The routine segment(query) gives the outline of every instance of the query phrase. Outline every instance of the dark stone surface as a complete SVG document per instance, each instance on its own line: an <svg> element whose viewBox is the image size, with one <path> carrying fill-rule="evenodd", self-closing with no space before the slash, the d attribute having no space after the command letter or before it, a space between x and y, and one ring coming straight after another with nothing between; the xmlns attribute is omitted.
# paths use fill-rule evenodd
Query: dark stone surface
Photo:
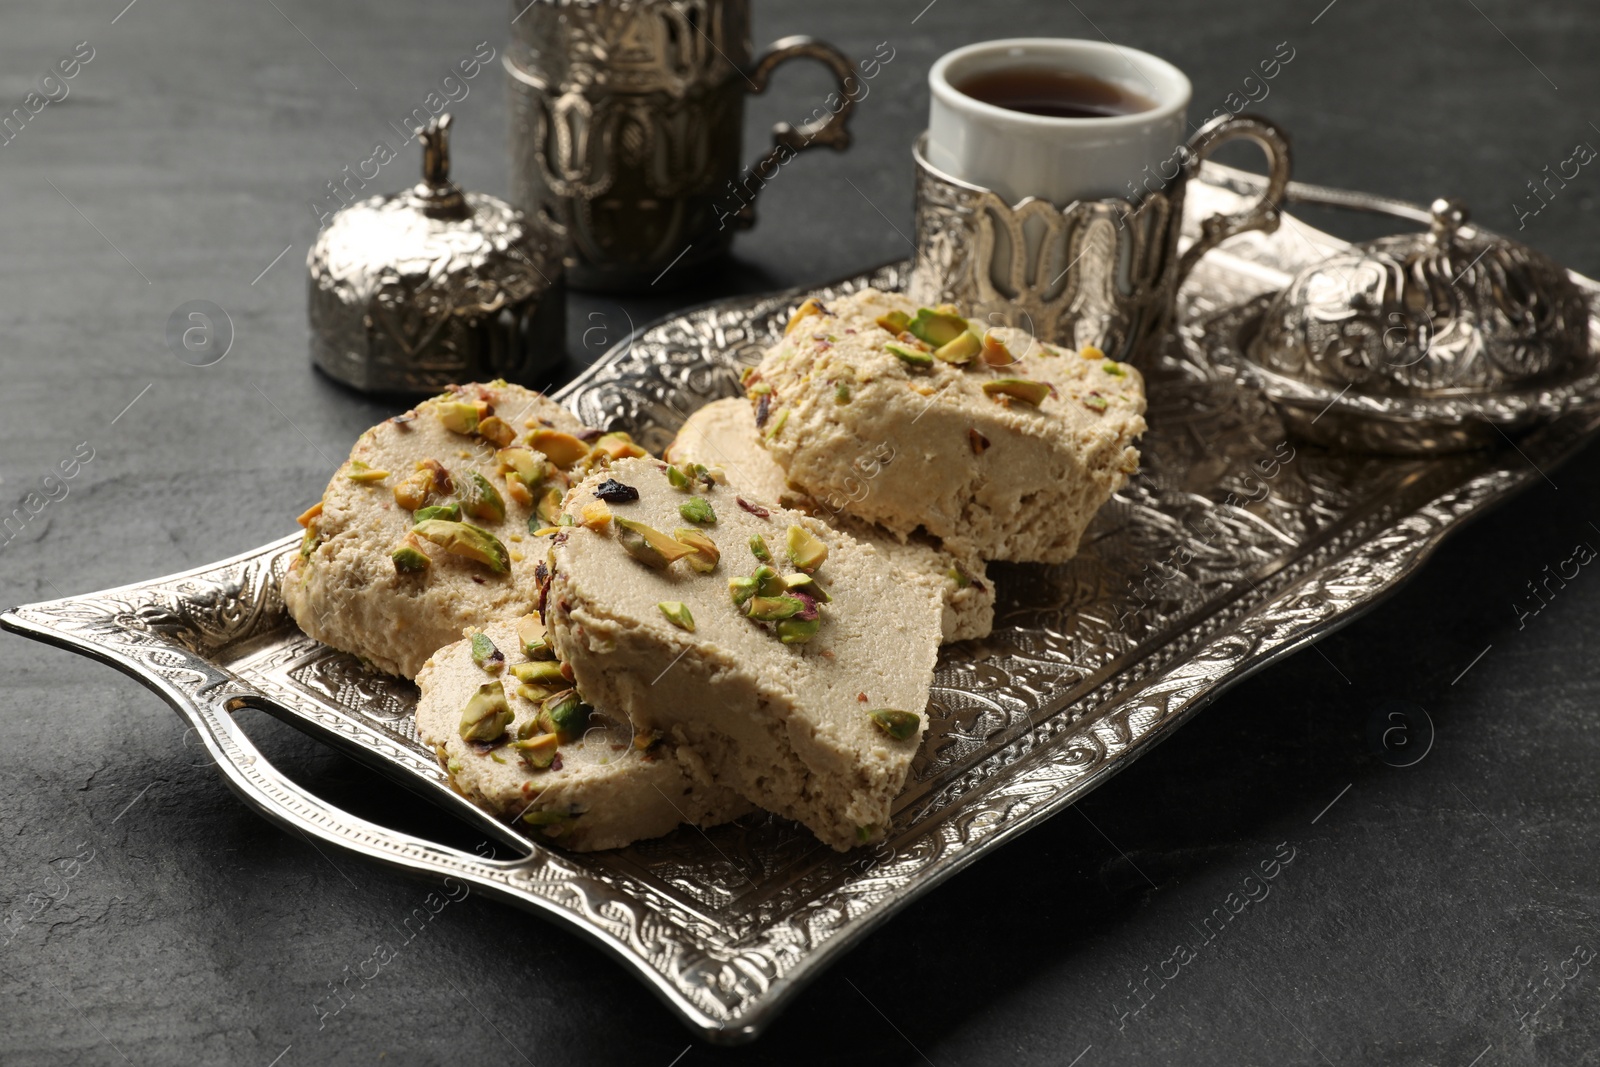
<svg viewBox="0 0 1600 1067"><path fill-rule="evenodd" d="M281 832L244 809L185 744L180 723L158 698L103 667L11 637L1 638L0 902L26 919L0 931L0 1063L794 1063L1557 1064L1600 1064L1600 975L1565 961L1600 949L1596 679L1600 579L1586 571L1521 627L1510 605L1542 568L1599 539L1600 448L1590 448L1540 486L1448 543L1419 578L1365 619L1231 692L1163 747L1080 805L927 896L823 975L757 1046L732 1051L701 1046L623 969L566 931L477 897L450 906L340 1013L320 1021L312 1005L395 931L428 887ZM57 58L87 39L96 57L0 154L0 490L8 509L85 440L95 457L21 537L0 550L0 599L12 604L91 590L212 561L279 535L383 406L351 396L307 369L302 267L322 183L355 163L480 40L502 46L508 14L503 3L138 0L8 4L0 44L0 110L9 113ZM570 313L574 362L593 357L633 322L714 295L824 280L905 254L910 211L907 143L922 124L928 62L967 40L1011 34L1108 36L1170 57L1194 77L1197 113L1208 112L1283 40L1297 51L1260 109L1295 131L1302 178L1405 196L1463 195L1489 225L1514 232L1525 183L1584 140L1600 144L1600 15L1580 2L1242 2L821 1L759 7L759 37L813 31L860 55L887 39L898 51L859 114L857 146L843 157L803 157L774 182L733 266L652 300L575 300ZM426 831L445 832L407 800L287 729L261 724L263 750L334 801ZM457 108L456 176L470 188L504 192L504 87L490 71ZM1528 222L1523 236L1583 271L1600 272L1593 232L1600 173L1588 168ZM198 298L226 307L238 331L232 354L212 368L186 367L163 344L170 310ZM1377 761L1364 737L1375 708L1391 697L1420 703L1438 730L1428 757L1404 770ZM747 153L773 119L807 114L821 79L788 73L751 114ZM1294 859L1208 943L1202 923L1280 849ZM1169 982L1153 978L1180 944L1195 954ZM375 184L394 189L416 173L402 157ZM27 920L40 894L60 898Z"/></svg>

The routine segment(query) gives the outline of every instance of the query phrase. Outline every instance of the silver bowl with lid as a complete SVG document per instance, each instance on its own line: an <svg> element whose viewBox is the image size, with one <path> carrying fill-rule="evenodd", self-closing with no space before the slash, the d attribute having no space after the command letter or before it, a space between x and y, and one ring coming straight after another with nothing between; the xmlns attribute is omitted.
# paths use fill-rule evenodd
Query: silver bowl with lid
<svg viewBox="0 0 1600 1067"><path fill-rule="evenodd" d="M1600 360L1589 300L1563 267L1526 245L1471 227L1463 204L1442 198L1432 205L1432 225L1427 233L1396 235L1367 242L1299 271L1286 287L1216 316L1205 328L1209 347L1272 399L1290 430L1312 442L1349 450L1404 454L1458 451L1501 443L1507 435L1600 400Z"/></svg>
<svg viewBox="0 0 1600 1067"><path fill-rule="evenodd" d="M308 254L311 353L314 364L331 377L365 392L416 394L434 392L452 383L502 378L529 386L543 385L564 358L565 314L562 258L565 239L552 224L525 216L502 199L459 189L449 178L449 114L416 131L423 148L423 181L406 191L351 203L333 216Z"/></svg>

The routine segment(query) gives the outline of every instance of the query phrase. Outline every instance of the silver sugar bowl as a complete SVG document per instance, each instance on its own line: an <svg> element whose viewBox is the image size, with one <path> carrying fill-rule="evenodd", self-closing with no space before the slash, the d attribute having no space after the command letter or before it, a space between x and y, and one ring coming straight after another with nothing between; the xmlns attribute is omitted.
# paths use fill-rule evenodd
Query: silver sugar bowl
<svg viewBox="0 0 1600 1067"><path fill-rule="evenodd" d="M1526 245L1470 227L1466 208L1457 200L1435 200L1430 232L1385 237L1362 244L1299 271L1285 288L1222 314L1206 327L1214 349L1273 400L1289 429L1315 443L1351 450L1404 454L1440 453L1500 444L1506 435L1600 400L1600 365L1593 341L1590 302L1562 266Z"/></svg>
<svg viewBox="0 0 1600 1067"><path fill-rule="evenodd" d="M428 394L452 383L500 378L539 387L564 358L565 318L561 236L548 225L528 218L500 198L460 190L449 178L449 113L416 132L423 147L423 181L406 191L353 203L334 215L307 255L312 363L334 379L366 392Z"/></svg>

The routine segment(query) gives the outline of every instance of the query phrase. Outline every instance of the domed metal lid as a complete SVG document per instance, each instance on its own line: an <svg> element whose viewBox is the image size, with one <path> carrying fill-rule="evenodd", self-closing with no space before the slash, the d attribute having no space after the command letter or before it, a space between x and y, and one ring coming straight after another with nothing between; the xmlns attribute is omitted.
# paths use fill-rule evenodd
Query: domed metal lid
<svg viewBox="0 0 1600 1067"><path fill-rule="evenodd" d="M449 178L449 114L443 114L416 132L423 148L423 180L408 190L351 204L334 214L308 255L313 359L325 372L356 387L376 391L428 391L440 383L489 376L519 380L541 373L541 365L562 358L559 325L564 234L546 220L528 218L500 198L460 190ZM545 307L538 331L524 321Z"/></svg>
<svg viewBox="0 0 1600 1067"><path fill-rule="evenodd" d="M448 112L416 131L423 147L423 180L411 189L354 203L336 213L313 247L308 265L314 280L349 287L353 293L370 295L404 281L451 279L470 300L453 302L456 314L488 313L550 287L560 270L562 250L557 236L547 226L531 226L521 213L500 198L460 190L449 178L449 133L451 118Z"/></svg>
<svg viewBox="0 0 1600 1067"><path fill-rule="evenodd" d="M1284 375L1370 394L1423 397L1518 389L1571 376L1590 365L1588 305L1565 269L1529 246L1467 228L1467 210L1459 201L1440 199L1433 203L1431 232L1391 236L1368 242L1302 271L1268 306L1249 354L1262 366Z"/></svg>

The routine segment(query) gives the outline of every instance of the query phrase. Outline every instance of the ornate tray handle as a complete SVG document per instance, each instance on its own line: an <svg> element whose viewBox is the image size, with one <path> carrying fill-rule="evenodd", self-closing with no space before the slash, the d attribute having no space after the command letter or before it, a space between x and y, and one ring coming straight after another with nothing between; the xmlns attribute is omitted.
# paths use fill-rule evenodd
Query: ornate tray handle
<svg viewBox="0 0 1600 1067"><path fill-rule="evenodd" d="M387 741L374 731L356 739L335 736L313 718L281 705L197 653L151 631L128 626L120 618L123 608L137 607L153 586L173 586L229 566L270 573L277 544L231 561L142 586L23 606L0 614L0 628L84 655L120 670L156 693L197 733L226 785L252 809L283 827L378 862L445 882L444 890L462 900L468 885L565 922L634 969L683 1021L713 1040L738 1041L752 1037L775 1005L764 1004L730 1027L731 1012L713 1010L704 990L640 965L645 934L636 926L604 920L604 910L628 899L625 891L586 880L583 866L499 826L498 838L527 853L517 859L495 860L449 848L355 816L303 789L276 768L253 743L234 715L244 709L260 710L372 763ZM465 800L443 807L459 816L476 812ZM416 773L395 759L401 777Z"/></svg>

